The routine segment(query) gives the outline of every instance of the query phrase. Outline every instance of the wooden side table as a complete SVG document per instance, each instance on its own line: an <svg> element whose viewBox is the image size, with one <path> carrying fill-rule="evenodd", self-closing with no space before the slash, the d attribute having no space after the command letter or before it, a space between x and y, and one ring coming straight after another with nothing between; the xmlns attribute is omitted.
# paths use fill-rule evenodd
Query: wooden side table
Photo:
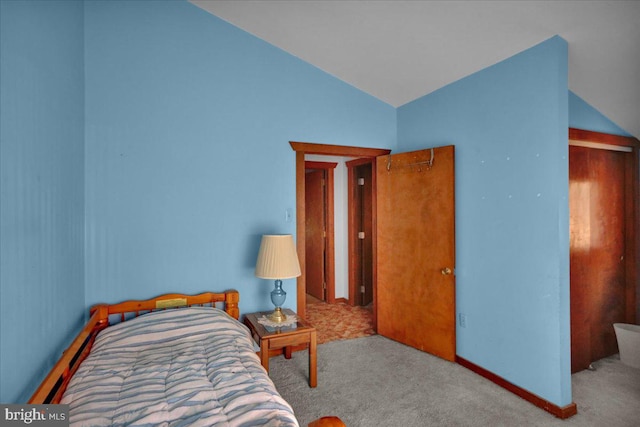
<svg viewBox="0 0 640 427"><path fill-rule="evenodd" d="M317 387L317 356L316 349L317 345L316 330L303 320L298 317L297 322L290 326L277 327L269 327L259 323L257 319L272 312L259 312L245 315L244 320L245 325L249 328L253 337L260 346L260 356L262 365L268 373L269 371L269 358L272 351L282 349L286 359L291 359L292 347L304 345L308 348L309 360L309 383L310 387ZM294 316L296 315L291 309L282 309L286 316Z"/></svg>

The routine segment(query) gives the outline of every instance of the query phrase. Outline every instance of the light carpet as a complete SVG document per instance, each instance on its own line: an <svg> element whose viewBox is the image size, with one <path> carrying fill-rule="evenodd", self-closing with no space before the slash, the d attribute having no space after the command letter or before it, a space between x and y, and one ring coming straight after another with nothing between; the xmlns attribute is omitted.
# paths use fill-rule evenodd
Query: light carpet
<svg viewBox="0 0 640 427"><path fill-rule="evenodd" d="M306 351L296 352L290 360L279 357L271 359L270 373L279 391L292 406L302 427L318 417L332 415L338 416L350 427L409 426L552 426L637 427L640 423L640 370L621 364L616 356L594 363L596 371L584 371L573 375L573 399L578 405L578 414L567 420L561 420L461 366L406 346L375 334L370 337L331 342L318 346L318 388L308 388L308 355Z"/></svg>

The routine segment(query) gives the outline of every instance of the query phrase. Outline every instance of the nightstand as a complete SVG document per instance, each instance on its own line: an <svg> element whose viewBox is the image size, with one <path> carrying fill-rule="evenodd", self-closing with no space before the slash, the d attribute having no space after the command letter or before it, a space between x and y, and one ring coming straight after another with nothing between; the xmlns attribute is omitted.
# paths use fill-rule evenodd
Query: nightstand
<svg viewBox="0 0 640 427"><path fill-rule="evenodd" d="M253 337L260 346L260 357L262 365L268 373L269 371L269 356L277 350L281 350L287 359L291 359L292 347L299 346L305 346L308 348L309 360L309 383L310 387L317 387L317 375L316 330L302 319L298 318L297 322L290 326L274 327L266 326L258 322L258 318L269 315L272 312L259 312L245 315L244 320L245 325L249 328ZM282 309L286 316L297 316L291 309Z"/></svg>

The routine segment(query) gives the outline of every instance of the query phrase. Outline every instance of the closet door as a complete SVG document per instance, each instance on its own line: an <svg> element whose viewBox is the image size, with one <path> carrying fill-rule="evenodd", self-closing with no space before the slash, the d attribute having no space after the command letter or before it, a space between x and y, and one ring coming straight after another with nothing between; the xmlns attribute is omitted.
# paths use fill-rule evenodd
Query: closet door
<svg viewBox="0 0 640 427"><path fill-rule="evenodd" d="M626 202L625 180L626 158L631 153L578 146L569 146L570 250L572 373L588 368L592 362L618 352L613 323L626 321L625 218Z"/></svg>
<svg viewBox="0 0 640 427"><path fill-rule="evenodd" d="M378 333L392 339L451 361L455 360L455 267L454 146L447 146L438 148L378 157L376 163L377 206L376 245L376 263L377 267L376 288Z"/></svg>

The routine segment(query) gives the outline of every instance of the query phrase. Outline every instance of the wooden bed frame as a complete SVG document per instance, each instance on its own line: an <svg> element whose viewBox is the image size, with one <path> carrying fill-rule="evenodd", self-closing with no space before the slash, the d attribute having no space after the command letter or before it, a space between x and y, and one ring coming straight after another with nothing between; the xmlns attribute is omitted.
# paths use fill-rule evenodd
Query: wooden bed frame
<svg viewBox="0 0 640 427"><path fill-rule="evenodd" d="M148 300L132 300L112 305L100 304L93 306L90 310L90 319L71 344L63 353L61 357L27 403L34 404L58 404L71 378L90 351L97 334L111 324L122 322L136 317L142 314L153 311L193 306L214 306L218 303L224 303L224 311L234 318L239 320L239 293L233 289L222 293L203 293L196 295L188 295L175 293L162 295ZM114 318L118 320L111 322Z"/></svg>
<svg viewBox="0 0 640 427"><path fill-rule="evenodd" d="M188 295L176 293L166 294L147 300L131 300L112 305L100 304L91 307L89 320L70 345L29 400L28 404L58 404L62 397L71 378L77 370L82 361L87 357L98 333L110 325L126 321L152 311L194 306L216 306L216 303L223 303L225 312L234 318L239 320L239 293L233 289L222 293L203 293L196 295ZM337 417L331 416L318 419L310 423L309 427L345 427L344 423Z"/></svg>

